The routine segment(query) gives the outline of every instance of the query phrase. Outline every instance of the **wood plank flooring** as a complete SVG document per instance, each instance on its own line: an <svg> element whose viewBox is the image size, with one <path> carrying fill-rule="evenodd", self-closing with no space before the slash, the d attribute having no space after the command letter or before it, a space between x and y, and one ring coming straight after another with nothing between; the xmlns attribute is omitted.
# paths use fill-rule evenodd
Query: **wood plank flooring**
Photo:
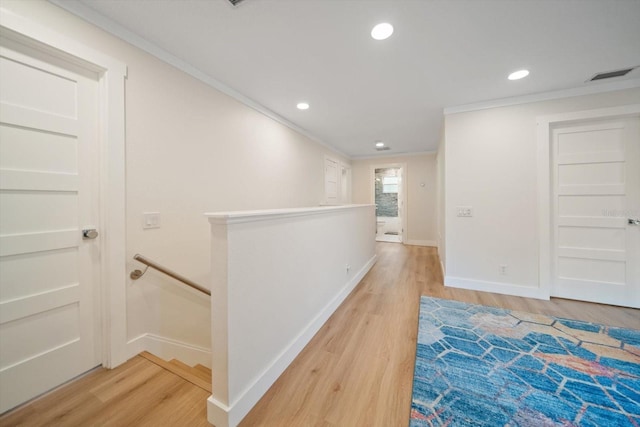
<svg viewBox="0 0 640 427"><path fill-rule="evenodd" d="M31 427L58 426L112 426L116 427L131 426L188 426L199 427L210 426L206 418L206 401L210 393L175 374L140 356L137 356L112 371L99 368L76 380L28 404L0 417L0 426L27 426Z"/></svg>
<svg viewBox="0 0 640 427"><path fill-rule="evenodd" d="M388 243L377 243L378 261L371 271L297 358L241 423L241 427L260 426L389 427L408 426L420 296L425 295L537 313L541 313L613 325L640 329L640 310L630 309L558 299L544 301L448 288L444 287L436 249Z"/></svg>
<svg viewBox="0 0 640 427"><path fill-rule="evenodd" d="M408 426L418 314L419 296L425 295L584 320L618 326L640 329L640 310L564 300L543 301L443 287L436 249L388 243L377 243L378 261L371 271L243 421L240 426L307 427L316 426L333 427ZM206 426L206 401L208 392L139 356L111 371L100 369L0 418L0 426Z"/></svg>

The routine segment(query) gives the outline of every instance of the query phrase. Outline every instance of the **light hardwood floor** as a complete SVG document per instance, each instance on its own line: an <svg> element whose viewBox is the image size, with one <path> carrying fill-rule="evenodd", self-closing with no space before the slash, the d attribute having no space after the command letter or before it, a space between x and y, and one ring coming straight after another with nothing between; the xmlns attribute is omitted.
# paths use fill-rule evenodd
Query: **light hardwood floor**
<svg viewBox="0 0 640 427"><path fill-rule="evenodd" d="M243 421L241 426L306 427L310 426L341 427L403 427L408 425L419 305L419 296L425 295L584 320L618 326L640 329L640 310L563 300L543 301L443 287L436 249L388 243L377 243L378 261L371 271ZM47 425L70 426L206 426L206 399L209 393L138 356L113 371L99 370L51 394L0 418L0 426L42 426Z"/></svg>
<svg viewBox="0 0 640 427"><path fill-rule="evenodd" d="M629 309L565 300L544 301L448 288L444 288L436 249L388 243L377 243L378 261L371 271L243 421L240 426L313 426L358 427L362 426L399 427L408 425L409 417L420 296L425 295L537 313L541 313L613 325L640 329L640 310Z"/></svg>
<svg viewBox="0 0 640 427"><path fill-rule="evenodd" d="M4 427L13 426L37 427L54 426L74 427L105 426L122 427L127 426L186 426L201 427L210 426L206 419L206 401L210 393L142 356L137 356L113 370L98 368L78 379L1 417L0 426Z"/></svg>

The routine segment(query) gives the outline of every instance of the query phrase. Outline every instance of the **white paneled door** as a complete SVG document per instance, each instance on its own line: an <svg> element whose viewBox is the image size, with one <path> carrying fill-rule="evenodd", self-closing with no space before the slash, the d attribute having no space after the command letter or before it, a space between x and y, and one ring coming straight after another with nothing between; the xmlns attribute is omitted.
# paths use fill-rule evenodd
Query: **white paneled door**
<svg viewBox="0 0 640 427"><path fill-rule="evenodd" d="M325 156L324 173L325 203L331 205L337 205L339 200L338 189L338 162Z"/></svg>
<svg viewBox="0 0 640 427"><path fill-rule="evenodd" d="M99 236L86 230L97 228L99 207L98 192L97 102L98 98L97 75L4 38L0 41L0 413L5 411L58 385L100 364L102 359L99 293Z"/></svg>
<svg viewBox="0 0 640 427"><path fill-rule="evenodd" d="M552 130L553 152L553 270L552 296L624 306L640 307L640 220L640 189L640 119L636 116L584 121L557 126Z"/></svg>

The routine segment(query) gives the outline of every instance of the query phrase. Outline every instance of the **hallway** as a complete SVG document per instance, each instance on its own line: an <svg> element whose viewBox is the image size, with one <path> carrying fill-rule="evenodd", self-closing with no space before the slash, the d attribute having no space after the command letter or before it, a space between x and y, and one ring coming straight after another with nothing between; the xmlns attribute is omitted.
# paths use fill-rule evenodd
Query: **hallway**
<svg viewBox="0 0 640 427"><path fill-rule="evenodd" d="M378 261L369 273L287 370L247 416L240 426L301 427L313 426L342 427L377 426L408 426L417 324L419 297L425 295L589 321L630 328L640 328L640 314L638 310L566 300L543 301L443 287L436 248L383 243L377 243ZM0 418L0 426L39 425L83 426L88 425L160 425L183 426L208 425L206 421L205 401L209 393L138 356L113 371L100 369Z"/></svg>

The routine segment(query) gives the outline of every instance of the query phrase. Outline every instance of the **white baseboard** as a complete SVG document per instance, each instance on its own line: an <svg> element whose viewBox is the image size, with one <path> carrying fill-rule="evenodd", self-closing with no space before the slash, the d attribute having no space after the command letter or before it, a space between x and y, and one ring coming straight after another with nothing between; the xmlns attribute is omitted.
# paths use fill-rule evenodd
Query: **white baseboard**
<svg viewBox="0 0 640 427"><path fill-rule="evenodd" d="M208 421L218 427L236 427L240 422L291 363L358 284L375 263L378 256L374 255L340 291L315 317L281 353L277 359L273 362L255 382L244 391L238 399L228 407L210 396L208 400Z"/></svg>
<svg viewBox="0 0 640 427"><path fill-rule="evenodd" d="M410 245L421 246L436 247L437 245L435 241L433 240L406 240L403 244Z"/></svg>
<svg viewBox="0 0 640 427"><path fill-rule="evenodd" d="M139 336L131 340L127 343L127 348L128 358L133 357L143 351L146 351L165 360L177 359L186 364L192 366L199 364L211 368L212 357L210 349L197 346L171 339L147 333Z"/></svg>
<svg viewBox="0 0 640 427"><path fill-rule="evenodd" d="M515 296L532 298L545 300L549 300L550 298L547 290L536 287L532 287L513 284L475 280L457 277L445 276L444 282L445 286L464 289L503 294Z"/></svg>

